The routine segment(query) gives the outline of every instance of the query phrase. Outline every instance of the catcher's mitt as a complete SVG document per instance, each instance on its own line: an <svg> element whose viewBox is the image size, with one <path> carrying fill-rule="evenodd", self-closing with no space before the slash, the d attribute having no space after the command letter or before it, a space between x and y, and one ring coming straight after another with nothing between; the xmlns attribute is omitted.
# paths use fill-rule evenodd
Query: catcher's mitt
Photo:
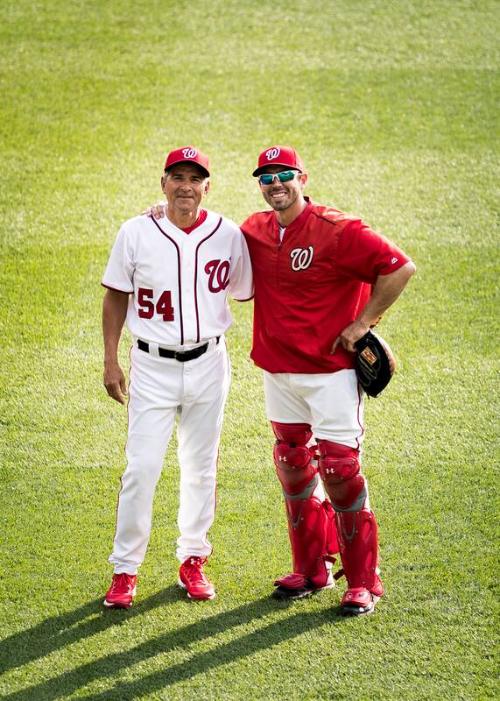
<svg viewBox="0 0 500 701"><path fill-rule="evenodd" d="M374 397L378 396L387 385L391 379L396 367L395 358L389 346L382 338L370 331L368 331L365 335L354 344L356 351L356 371L359 382L368 395Z"/></svg>

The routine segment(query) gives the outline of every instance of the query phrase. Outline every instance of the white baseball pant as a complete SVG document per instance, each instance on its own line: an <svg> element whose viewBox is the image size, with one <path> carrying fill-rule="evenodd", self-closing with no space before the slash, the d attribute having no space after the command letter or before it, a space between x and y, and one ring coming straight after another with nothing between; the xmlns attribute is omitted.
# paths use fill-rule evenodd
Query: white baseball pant
<svg viewBox="0 0 500 701"><path fill-rule="evenodd" d="M270 373L264 370L264 385L267 416L269 420L285 423L305 423L310 424L314 437L340 443L357 449L361 447L364 432L363 419L363 393L358 384L355 371L347 369L332 373L305 374L297 373Z"/></svg>
<svg viewBox="0 0 500 701"><path fill-rule="evenodd" d="M131 366L129 396L129 426L126 450L127 466L122 478L117 510L117 522L113 550L109 560L114 566L114 572L135 574L144 559L150 535L154 494L177 414L178 456L180 471L180 497L178 515L179 535L176 554L181 563L189 556L208 556L213 549L206 535L214 520L216 493L216 470L224 407L230 383L230 367L223 336L218 344L211 340L207 352L198 358L183 363L173 359L158 357L133 347L131 353ZM154 343L149 347L154 351Z"/></svg>

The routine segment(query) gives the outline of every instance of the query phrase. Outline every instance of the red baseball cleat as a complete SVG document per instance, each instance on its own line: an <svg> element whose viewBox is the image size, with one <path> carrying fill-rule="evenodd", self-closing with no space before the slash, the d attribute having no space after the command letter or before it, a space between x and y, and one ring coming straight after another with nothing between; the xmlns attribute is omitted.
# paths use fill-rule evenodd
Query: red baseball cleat
<svg viewBox="0 0 500 701"><path fill-rule="evenodd" d="M276 580L273 584L277 587L273 592L271 596L276 599L281 600L286 600L304 598L310 596L323 590L333 588L335 585L333 577L331 573L328 574L324 582L320 585L316 585L309 580L305 575L297 573L290 573Z"/></svg>
<svg viewBox="0 0 500 701"><path fill-rule="evenodd" d="M374 594L365 588L362 587L348 588L341 600L341 613L345 616L355 616L372 613L380 597Z"/></svg>
<svg viewBox="0 0 500 701"><path fill-rule="evenodd" d="M207 600L215 598L215 590L213 585L206 577L203 570L203 566L208 558L205 557L191 556L184 561L180 567L179 572L178 584L182 589L186 590L189 598L199 600Z"/></svg>
<svg viewBox="0 0 500 701"><path fill-rule="evenodd" d="M124 573L113 575L112 583L105 597L104 604L106 607L127 608L131 607L136 593L136 586L137 576Z"/></svg>

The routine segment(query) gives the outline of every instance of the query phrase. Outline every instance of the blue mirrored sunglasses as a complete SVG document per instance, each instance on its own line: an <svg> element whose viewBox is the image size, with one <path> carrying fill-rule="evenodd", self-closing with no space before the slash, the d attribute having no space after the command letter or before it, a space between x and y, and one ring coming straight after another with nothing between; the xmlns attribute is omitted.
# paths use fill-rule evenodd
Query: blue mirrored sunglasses
<svg viewBox="0 0 500 701"><path fill-rule="evenodd" d="M282 183L285 182L290 181L300 172L293 170L286 170L277 173L269 174L271 173L262 174L258 176L259 183L262 185L269 185L274 182L275 179Z"/></svg>

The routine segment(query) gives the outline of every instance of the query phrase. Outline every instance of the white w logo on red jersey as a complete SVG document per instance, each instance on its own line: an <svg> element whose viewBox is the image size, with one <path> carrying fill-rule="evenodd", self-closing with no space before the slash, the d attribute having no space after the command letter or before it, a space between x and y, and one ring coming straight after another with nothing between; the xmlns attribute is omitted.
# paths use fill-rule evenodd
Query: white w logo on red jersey
<svg viewBox="0 0 500 701"><path fill-rule="evenodd" d="M309 246L308 248L297 248L292 250L290 254L292 261L291 267L295 271L305 270L311 265L313 257L313 247Z"/></svg>
<svg viewBox="0 0 500 701"><path fill-rule="evenodd" d="M205 266L205 271L209 276L208 286L210 291L215 293L223 290L229 285L229 276L230 264L228 260L221 261L219 258L208 262Z"/></svg>

